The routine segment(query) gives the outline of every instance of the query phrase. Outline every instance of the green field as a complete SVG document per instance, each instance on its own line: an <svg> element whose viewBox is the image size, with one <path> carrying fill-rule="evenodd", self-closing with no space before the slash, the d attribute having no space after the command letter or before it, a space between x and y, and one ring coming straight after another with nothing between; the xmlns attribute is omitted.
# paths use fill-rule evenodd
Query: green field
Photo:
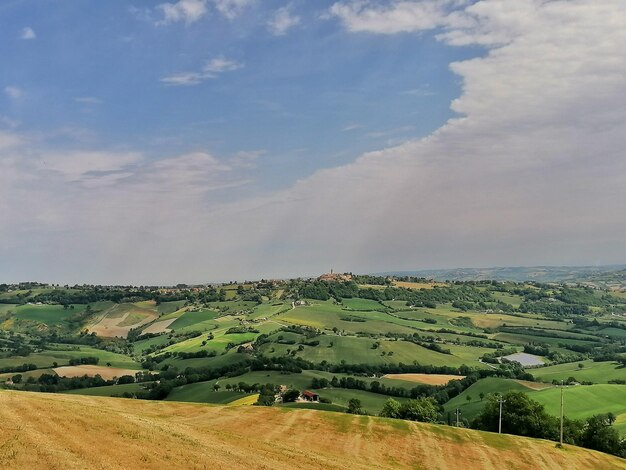
<svg viewBox="0 0 626 470"><path fill-rule="evenodd" d="M99 396L109 397L110 396L122 396L123 393L127 392L134 393L145 390L147 383L131 383L133 384L128 384L107 386L81 389L67 391L62 393L78 395Z"/></svg>
<svg viewBox="0 0 626 470"><path fill-rule="evenodd" d="M376 301L367 299L355 298L344 298L341 303L346 307L352 310L367 311L371 311L380 310L385 311L388 309L380 303Z"/></svg>
<svg viewBox="0 0 626 470"><path fill-rule="evenodd" d="M63 322L73 315L78 314L85 310L86 305L73 305L74 308L65 309L60 305L23 305L14 309L15 317L20 320L25 320L37 322L45 324L49 326L53 326Z"/></svg>
<svg viewBox="0 0 626 470"><path fill-rule="evenodd" d="M527 393L534 391L516 380L489 377L479 380L459 395L446 403L444 407L445 412L453 413L456 408L460 409L462 418L470 420L480 413L484 405L484 400L479 399L482 392L486 396L490 394L503 394L513 391L517 391ZM467 396L471 397L470 401L467 400Z"/></svg>
<svg viewBox="0 0 626 470"><path fill-rule="evenodd" d="M566 380L573 376L578 382L587 381L598 383L608 383L609 380L626 380L626 368L615 362L596 362L589 360L585 360L577 363L568 363L534 369L531 372L536 379L547 382ZM578 364L582 364L584 368L580 368Z"/></svg>
<svg viewBox="0 0 626 470"><path fill-rule="evenodd" d="M171 401L204 403L221 404L227 404L245 397L252 395L241 392L222 390L215 392L212 387L212 383L204 382L202 383L190 384L178 387L172 391L166 400Z"/></svg>
<svg viewBox="0 0 626 470"><path fill-rule="evenodd" d="M177 330L193 326L199 323L206 322L212 320L216 318L218 314L213 311L208 311L203 310L199 311L192 311L186 312L181 315L171 324L168 329ZM216 323L211 323L214 325Z"/></svg>
<svg viewBox="0 0 626 470"><path fill-rule="evenodd" d="M390 397L386 395L378 394L366 391L341 389L326 389L318 391L321 398L329 399L335 405L339 405L347 408L349 400L354 398L360 400L364 411L370 414L377 415L382 409L385 403ZM394 397L394 399L400 402L406 401L406 398L402 398Z"/></svg>

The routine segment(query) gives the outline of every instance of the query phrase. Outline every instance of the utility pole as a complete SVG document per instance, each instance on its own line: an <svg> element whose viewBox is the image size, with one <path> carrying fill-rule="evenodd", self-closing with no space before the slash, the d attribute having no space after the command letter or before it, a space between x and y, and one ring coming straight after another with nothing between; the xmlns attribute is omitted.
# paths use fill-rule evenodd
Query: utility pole
<svg viewBox="0 0 626 470"><path fill-rule="evenodd" d="M459 417L461 413L460 409L458 408L455 409L456 421L456 427L459 427Z"/></svg>
<svg viewBox="0 0 626 470"><path fill-rule="evenodd" d="M564 419L563 415L564 409L564 398L563 393L564 383L565 382L561 381L561 391L560 396L561 400L560 407L560 446L563 446L563 427Z"/></svg>
<svg viewBox="0 0 626 470"><path fill-rule="evenodd" d="M502 426L502 407L503 403L507 400L503 400L501 396L500 397L498 400L499 404L499 420L498 433L501 434Z"/></svg>

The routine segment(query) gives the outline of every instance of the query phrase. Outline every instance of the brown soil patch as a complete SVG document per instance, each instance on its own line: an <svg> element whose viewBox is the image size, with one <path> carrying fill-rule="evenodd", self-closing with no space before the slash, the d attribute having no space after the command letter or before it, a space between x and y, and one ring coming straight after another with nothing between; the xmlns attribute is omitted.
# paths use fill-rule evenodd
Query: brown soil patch
<svg viewBox="0 0 626 470"><path fill-rule="evenodd" d="M570 446L559 449L551 442L442 426L310 410L281 409L258 407L229 407L82 396L0 391L0 468L56 469L95 468L114 469L175 468L282 469L392 469L405 468L436 469L486 469L499 470L529 468L540 470L569 468L626 469L626 461L612 456Z"/></svg>
<svg viewBox="0 0 626 470"><path fill-rule="evenodd" d="M76 366L65 366L52 369L58 375L62 377L81 377L85 375L90 376L100 375L104 380L111 380L116 377L118 378L125 375L130 375L134 377L138 370L134 370L101 366L89 365L80 365Z"/></svg>
<svg viewBox="0 0 626 470"><path fill-rule="evenodd" d="M159 315L155 312L150 310L137 308L124 311L120 306L115 306L104 314L97 323L88 328L89 332L95 332L98 336L105 337L119 337L126 338L131 328L135 328L142 326L155 320ZM137 314L136 316L142 319L135 322L130 322L126 319L133 314Z"/></svg>
<svg viewBox="0 0 626 470"><path fill-rule="evenodd" d="M533 382L521 380L516 380L516 382L533 390L542 390L553 387L552 386L552 385L544 383L538 382Z"/></svg>
<svg viewBox="0 0 626 470"><path fill-rule="evenodd" d="M170 332L169 326L179 318L176 317L166 320L159 321L154 323L143 330L142 329L142 334L149 333L153 334L157 334L166 332Z"/></svg>
<svg viewBox="0 0 626 470"><path fill-rule="evenodd" d="M452 380L460 380L466 377L464 376L453 375L437 374L422 374L416 373L414 374L408 373L406 374L388 374L383 376L383 378L401 380L409 381L414 382L431 385L444 385L448 383Z"/></svg>

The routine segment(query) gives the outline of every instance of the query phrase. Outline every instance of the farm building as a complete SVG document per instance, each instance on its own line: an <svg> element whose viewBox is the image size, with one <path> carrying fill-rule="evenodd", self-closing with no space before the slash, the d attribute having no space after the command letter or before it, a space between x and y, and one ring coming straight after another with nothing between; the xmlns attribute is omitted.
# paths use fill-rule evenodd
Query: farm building
<svg viewBox="0 0 626 470"><path fill-rule="evenodd" d="M313 402L319 402L319 395L313 392L306 390L301 394L303 400Z"/></svg>

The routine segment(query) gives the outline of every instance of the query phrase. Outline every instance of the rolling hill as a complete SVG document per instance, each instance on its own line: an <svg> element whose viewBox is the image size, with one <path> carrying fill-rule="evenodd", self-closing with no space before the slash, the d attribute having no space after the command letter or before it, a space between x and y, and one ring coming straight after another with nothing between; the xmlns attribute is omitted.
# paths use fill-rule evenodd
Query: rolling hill
<svg viewBox="0 0 626 470"><path fill-rule="evenodd" d="M551 442L442 426L310 410L278 409L246 406L230 407L79 396L0 391L0 466L7 468L207 468L323 468L342 469L399 468L450 469L458 467L496 469L514 468L553 469L567 468L626 469L626 461L594 451L568 446L559 450Z"/></svg>

